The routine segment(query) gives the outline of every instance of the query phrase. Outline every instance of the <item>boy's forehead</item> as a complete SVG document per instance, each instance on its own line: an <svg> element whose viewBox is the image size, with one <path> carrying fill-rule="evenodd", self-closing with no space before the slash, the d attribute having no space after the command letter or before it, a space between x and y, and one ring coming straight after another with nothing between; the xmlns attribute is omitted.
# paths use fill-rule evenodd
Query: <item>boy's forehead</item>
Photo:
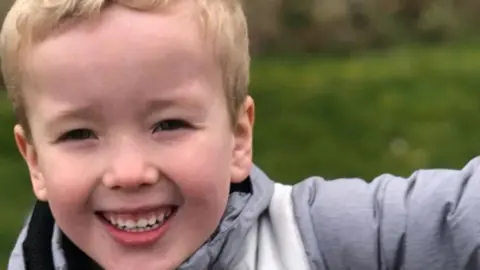
<svg viewBox="0 0 480 270"><path fill-rule="evenodd" d="M42 88L49 89L54 94L84 98L89 94L95 97L100 92L120 93L129 89L138 89L139 94L144 90L150 93L149 87L173 90L178 89L178 85L185 82L189 83L187 78L202 76L215 79L207 81L220 90L221 85L215 85L215 81L221 81L220 74L211 75L219 72L212 53L207 50L207 44L201 37L194 20L178 12L153 13L149 12L139 12L115 6L106 10L99 21L83 22L63 29L32 48L29 61L29 77L35 84L36 90L42 92ZM180 91L184 94L191 88L185 87Z"/></svg>
<svg viewBox="0 0 480 270"><path fill-rule="evenodd" d="M162 51L174 49L181 49L193 51L203 51L208 43L200 36L200 27L188 13L174 10L143 12L133 10L114 5L102 11L101 16L79 21L68 21L44 40L33 47L34 52L40 52L39 55L46 54L50 57L56 55L90 53L98 52L106 55L126 52L139 54L143 52L153 54L149 56L162 55Z"/></svg>
<svg viewBox="0 0 480 270"><path fill-rule="evenodd" d="M56 79L83 76L88 77L104 73L122 77L137 72L139 80L148 75L140 70L153 69L168 76L174 72L194 72L194 70L209 70L217 68L211 47L201 36L199 29L194 20L180 12L167 11L163 13L153 12L139 12L116 6L106 9L98 21L81 22L75 25L65 28L32 47L31 51L27 60L27 70L31 79L38 81ZM164 65L170 66L167 70Z"/></svg>

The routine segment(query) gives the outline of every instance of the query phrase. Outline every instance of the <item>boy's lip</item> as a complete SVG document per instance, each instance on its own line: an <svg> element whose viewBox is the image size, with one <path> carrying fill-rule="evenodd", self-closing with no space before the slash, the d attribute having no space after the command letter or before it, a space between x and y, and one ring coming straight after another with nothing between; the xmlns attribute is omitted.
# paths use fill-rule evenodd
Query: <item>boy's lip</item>
<svg viewBox="0 0 480 270"><path fill-rule="evenodd" d="M156 208L149 207L135 208L124 208L115 210L115 214L103 212L96 212L97 216L105 227L107 232L116 242L126 246L148 246L153 244L164 235L168 228L170 221L175 215L178 210L178 207L171 207L171 205L167 211L168 215L163 219L159 217L156 224L148 229L142 230L128 230L127 227L118 227L119 223L113 223L109 221L109 214L127 217L130 216L132 220L137 220L142 217L140 211L145 215L150 215L147 213L161 213L163 211ZM158 220L163 220L163 222L158 223ZM163 213L165 213L164 209Z"/></svg>

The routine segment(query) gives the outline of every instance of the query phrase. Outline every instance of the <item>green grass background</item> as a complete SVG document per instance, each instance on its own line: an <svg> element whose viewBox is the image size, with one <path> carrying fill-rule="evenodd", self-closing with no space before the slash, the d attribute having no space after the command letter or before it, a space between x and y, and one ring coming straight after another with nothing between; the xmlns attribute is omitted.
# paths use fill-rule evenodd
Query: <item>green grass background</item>
<svg viewBox="0 0 480 270"><path fill-rule="evenodd" d="M304 56L265 57L253 60L251 92L256 101L257 113L255 132L255 161L276 180L287 183L294 183L309 175L320 175L330 179L345 176L362 177L368 181L380 174L386 172L407 176L415 169L426 167L460 167L480 152L480 127L479 123L480 107L480 51L477 44L462 45L447 45L436 47L408 46L375 53L366 53L344 57ZM11 109L3 93L0 99L0 197L0 265L6 265L9 253L33 198L25 167L15 148L12 135L13 122Z"/></svg>

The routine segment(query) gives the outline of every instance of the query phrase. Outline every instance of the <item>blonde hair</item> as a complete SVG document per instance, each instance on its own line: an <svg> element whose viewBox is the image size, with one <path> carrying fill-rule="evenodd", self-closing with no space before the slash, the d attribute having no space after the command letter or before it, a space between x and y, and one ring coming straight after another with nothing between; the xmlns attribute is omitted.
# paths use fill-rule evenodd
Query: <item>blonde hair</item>
<svg viewBox="0 0 480 270"><path fill-rule="evenodd" d="M179 1L194 1L201 25L212 38L215 48L215 56L223 72L223 82L232 123L235 123L238 111L248 93L250 58L248 49L249 45L246 19L239 0L16 0L5 19L0 36L0 56L4 81L18 121L29 134L29 128L26 109L24 101L22 86L22 77L24 77L25 54L31 46L43 40L64 22L71 19L89 19L96 15L100 14L103 9L114 4L141 11L160 10Z"/></svg>

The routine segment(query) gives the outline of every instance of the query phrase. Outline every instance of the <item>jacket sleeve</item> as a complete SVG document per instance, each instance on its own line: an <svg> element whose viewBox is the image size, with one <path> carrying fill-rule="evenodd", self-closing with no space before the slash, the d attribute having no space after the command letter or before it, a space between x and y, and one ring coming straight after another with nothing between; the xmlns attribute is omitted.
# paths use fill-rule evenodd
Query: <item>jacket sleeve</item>
<svg viewBox="0 0 480 270"><path fill-rule="evenodd" d="M415 270L426 269L435 270L480 269L480 157L471 161L461 170L422 170L416 172L406 179L389 175L383 175L368 183L360 179L342 179L330 181L315 177L306 180L294 186L292 194L295 216L312 269L324 270L331 269L336 270L351 269L356 270L395 269Z"/></svg>

